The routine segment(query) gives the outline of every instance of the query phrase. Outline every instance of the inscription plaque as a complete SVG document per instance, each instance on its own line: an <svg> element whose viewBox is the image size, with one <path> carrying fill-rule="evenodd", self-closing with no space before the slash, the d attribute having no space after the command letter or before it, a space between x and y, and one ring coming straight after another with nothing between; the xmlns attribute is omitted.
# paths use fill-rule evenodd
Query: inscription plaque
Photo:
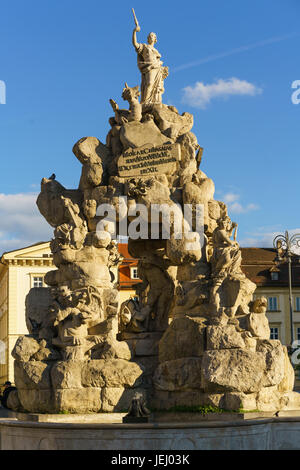
<svg viewBox="0 0 300 470"><path fill-rule="evenodd" d="M127 150L119 157L118 164L119 177L143 176L165 174L171 174L177 171L177 163L180 159L180 144L164 144L159 146L147 146L133 149L131 148Z"/></svg>

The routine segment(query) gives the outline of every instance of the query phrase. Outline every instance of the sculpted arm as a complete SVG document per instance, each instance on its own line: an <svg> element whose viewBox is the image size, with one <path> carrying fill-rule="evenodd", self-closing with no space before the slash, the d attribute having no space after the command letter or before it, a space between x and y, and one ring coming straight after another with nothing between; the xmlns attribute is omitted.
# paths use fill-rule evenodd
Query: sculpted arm
<svg viewBox="0 0 300 470"><path fill-rule="evenodd" d="M140 45L137 41L136 33L140 31L140 27L138 24L134 30L133 29L132 42L134 47L137 53L138 51L139 53Z"/></svg>
<svg viewBox="0 0 300 470"><path fill-rule="evenodd" d="M237 223L233 222L229 231L229 236L231 237L234 230L234 241L236 240L237 230L237 225L238 227Z"/></svg>
<svg viewBox="0 0 300 470"><path fill-rule="evenodd" d="M235 242L230 239L231 234L230 233L228 237L228 233L224 230L219 230L219 234L218 232L219 238L219 242L224 242L228 244L229 245L233 245Z"/></svg>

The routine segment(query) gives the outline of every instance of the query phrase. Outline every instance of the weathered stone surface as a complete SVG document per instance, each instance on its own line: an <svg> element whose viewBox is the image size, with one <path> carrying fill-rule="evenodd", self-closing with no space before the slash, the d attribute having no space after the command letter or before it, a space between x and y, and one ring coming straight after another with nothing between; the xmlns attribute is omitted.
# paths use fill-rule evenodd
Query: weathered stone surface
<svg viewBox="0 0 300 470"><path fill-rule="evenodd" d="M256 398L256 393L247 394L243 393L234 392L230 393L225 393L223 403L222 403L224 408L228 410L255 410L257 409Z"/></svg>
<svg viewBox="0 0 300 470"><path fill-rule="evenodd" d="M284 410L299 410L300 406L300 395L298 392L290 391L288 392L283 393L285 394L281 394L281 409Z"/></svg>
<svg viewBox="0 0 300 470"><path fill-rule="evenodd" d="M99 412L101 408L101 389L97 388L88 388L84 389L82 388L80 389L56 389L54 392L54 404L56 413L60 412L65 411L73 413L80 413Z"/></svg>
<svg viewBox="0 0 300 470"><path fill-rule="evenodd" d="M204 393L200 391L196 390L180 391L171 391L155 390L153 395L150 400L150 408L157 410L167 410L173 407L182 406L188 407L205 406L210 406L222 408L224 407L224 394L212 394Z"/></svg>
<svg viewBox="0 0 300 470"><path fill-rule="evenodd" d="M215 393L217 394L211 393L203 393L203 405L205 406L209 406L223 408L224 406L224 394L220 393Z"/></svg>
<svg viewBox="0 0 300 470"><path fill-rule="evenodd" d="M127 340L128 344L129 344L131 349L136 357L145 356L157 356L158 354L158 347L161 336L161 334L155 334L151 337L143 338L139 339Z"/></svg>
<svg viewBox="0 0 300 470"><path fill-rule="evenodd" d="M15 382L17 389L33 389L42 390L51 388L50 381L50 375L51 365L40 361L30 361L26 363L17 361L14 362Z"/></svg>
<svg viewBox="0 0 300 470"><path fill-rule="evenodd" d="M136 392L141 393L146 399L146 394L145 390L140 388L131 390L132 389L118 388L112 388L104 387L101 392L102 400L102 405L101 412L127 412L131 403L133 397Z"/></svg>
<svg viewBox="0 0 300 470"><path fill-rule="evenodd" d="M59 351L59 350L56 349L50 346L51 347L47 346L43 347L43 345L40 350L31 357L31 360L42 361L56 361L61 359L61 355Z"/></svg>
<svg viewBox="0 0 300 470"><path fill-rule="evenodd" d="M123 341L118 341L110 337L110 339L103 343L96 346L92 353L92 359L111 359L116 358L120 359L129 360L134 356L127 342Z"/></svg>
<svg viewBox="0 0 300 470"><path fill-rule="evenodd" d="M7 401L7 408L12 410L15 411L19 411L23 408L22 407L18 394L18 392L17 390L13 390L9 393Z"/></svg>
<svg viewBox="0 0 300 470"><path fill-rule="evenodd" d="M126 407L122 408L118 405L121 401L125 391L125 387L114 388L110 388L104 387L101 392L102 402L102 406L101 411L106 412L112 412L117 410L117 409L124 412L126 411Z"/></svg>
<svg viewBox="0 0 300 470"><path fill-rule="evenodd" d="M82 385L85 387L122 387L136 387L140 385L142 378L143 370L141 366L134 362L131 362L120 359L109 359L103 360L91 360L84 365L82 371Z"/></svg>
<svg viewBox="0 0 300 470"><path fill-rule="evenodd" d="M105 387L105 381L102 375L102 370L105 364L104 358L99 360L92 360L87 362L83 364L82 373L82 385L85 387Z"/></svg>
<svg viewBox="0 0 300 470"><path fill-rule="evenodd" d="M248 330L252 333L253 336L258 337L262 339L269 339L270 335L270 331L268 319L264 313L250 313L247 317L248 326Z"/></svg>
<svg viewBox="0 0 300 470"><path fill-rule="evenodd" d="M286 400L282 400L283 396L277 389L274 385L273 387L268 387L260 389L257 395L257 409L260 411L276 411L281 409L285 405Z"/></svg>
<svg viewBox="0 0 300 470"><path fill-rule="evenodd" d="M79 361L59 361L54 364L51 370L51 378L52 386L56 389L69 389L81 388L81 373L83 365L83 362Z"/></svg>
<svg viewBox="0 0 300 470"><path fill-rule="evenodd" d="M164 362L159 365L155 372L153 380L156 389L159 390L174 391L194 389L200 389L201 381L201 358L188 357Z"/></svg>
<svg viewBox="0 0 300 470"><path fill-rule="evenodd" d="M103 169L103 162L107 159L107 155L109 152L107 148L105 150L103 161L100 157L97 152L100 148L100 155L105 147L97 138L93 137L86 137L81 139L75 144L73 148L73 152L78 159L82 165L82 171L79 185L79 189L83 190L87 189L92 188L99 185L102 181Z"/></svg>
<svg viewBox="0 0 300 470"><path fill-rule="evenodd" d="M222 294L221 292L222 301L226 308L231 310L232 314L239 310L244 311L248 311L248 305L257 286L250 279L241 276L236 278L227 276L225 280L222 287Z"/></svg>
<svg viewBox="0 0 300 470"><path fill-rule="evenodd" d="M27 336L20 336L17 340L13 350L12 351L12 355L16 360L26 362L30 360L31 356L32 356L39 351L40 347L39 342L34 338Z"/></svg>
<svg viewBox="0 0 300 470"><path fill-rule="evenodd" d="M176 239L173 235L168 239L166 245L166 253L169 258L175 265L179 265L183 264L187 262L198 261L201 259L202 254L200 240L199 235L194 232L190 232L190 233L183 235L181 239Z"/></svg>
<svg viewBox="0 0 300 470"><path fill-rule="evenodd" d="M206 204L209 200L213 199L215 188L213 181L209 178L202 178L196 183L190 182L184 185L183 190L183 200L184 204Z"/></svg>
<svg viewBox="0 0 300 470"><path fill-rule="evenodd" d="M265 364L262 385L267 387L280 384L284 377L285 371L285 355L283 347L279 340L257 340L257 351L263 353L265 358Z"/></svg>
<svg viewBox="0 0 300 470"><path fill-rule="evenodd" d="M262 385L265 367L265 357L264 353L258 352L253 352L240 349L222 350L206 351L203 356L202 369L202 386L206 391L217 392L231 391L244 392L248 393L258 391Z"/></svg>
<svg viewBox="0 0 300 470"><path fill-rule="evenodd" d="M49 325L48 316L48 310L50 305L52 301L50 288L31 288L25 299L25 315L26 325L28 330L30 334L38 334L40 329L42 329L43 337L51 337L52 333L51 328L47 331L47 326Z"/></svg>
<svg viewBox="0 0 300 470"><path fill-rule="evenodd" d="M158 355L158 346L159 340L157 339L141 339L143 340L138 340L136 341L135 350L135 355L138 356L153 356Z"/></svg>
<svg viewBox="0 0 300 470"><path fill-rule="evenodd" d="M143 370L140 365L134 362L130 362L119 359L114 359L109 361L107 360L101 372L107 387L116 387L120 386L129 387L137 387L141 384L142 378Z"/></svg>
<svg viewBox="0 0 300 470"><path fill-rule="evenodd" d="M279 392L289 392L293 390L294 389L295 379L295 372L292 365L288 355L287 349L284 345L283 347L284 353L284 360L285 364L284 369L284 374L283 378L278 387Z"/></svg>
<svg viewBox="0 0 300 470"><path fill-rule="evenodd" d="M156 125L153 120L149 120L149 121L141 123L136 121L130 122L123 125L120 132L120 138L123 145L124 149L142 147L148 144L151 146L159 146L171 141L171 139L162 134L159 129Z"/></svg>
<svg viewBox="0 0 300 470"><path fill-rule="evenodd" d="M153 374L155 370L158 366L159 362L158 361L158 356L140 356L142 357L137 357L135 361L136 363L141 365L141 366L144 370L144 374L147 375L153 375Z"/></svg>
<svg viewBox="0 0 300 470"><path fill-rule="evenodd" d="M24 389L18 388L18 396L21 404L24 410L28 412L37 413L54 413L58 410L54 407L53 396L53 391L50 389L46 390L46 389L41 390L33 389Z"/></svg>
<svg viewBox="0 0 300 470"><path fill-rule="evenodd" d="M257 341L257 339L252 337L251 337L249 332L245 332L241 334L245 343L245 347L246 349L251 351L254 352L256 351Z"/></svg>
<svg viewBox="0 0 300 470"><path fill-rule="evenodd" d="M215 325L213 326L207 326L207 349L210 350L224 349L239 348L245 348L245 343L242 337L241 333L237 332L234 325L230 325L220 326Z"/></svg>
<svg viewBox="0 0 300 470"><path fill-rule="evenodd" d="M188 132L192 129L193 125L193 115L186 112L181 115L178 112L173 106L167 106L163 104L159 105L153 105L151 108L151 113L154 115L155 121L162 133L169 137L174 138L180 135L184 134Z"/></svg>
<svg viewBox="0 0 300 470"><path fill-rule="evenodd" d="M150 408L154 410L167 410L176 406L203 406L203 394L199 391L194 390L184 391L173 391L155 390L153 394L150 399L149 404Z"/></svg>
<svg viewBox="0 0 300 470"><path fill-rule="evenodd" d="M186 317L174 319L164 334L159 344L159 362L163 362L188 357L199 357L203 354L205 347L205 332L206 326L202 319L195 318L186 316Z"/></svg>

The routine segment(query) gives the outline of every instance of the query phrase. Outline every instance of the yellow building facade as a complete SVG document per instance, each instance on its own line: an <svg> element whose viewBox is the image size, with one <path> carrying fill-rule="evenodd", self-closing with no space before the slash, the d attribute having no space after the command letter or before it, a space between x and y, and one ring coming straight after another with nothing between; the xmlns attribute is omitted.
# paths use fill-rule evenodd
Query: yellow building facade
<svg viewBox="0 0 300 470"><path fill-rule="evenodd" d="M49 270L54 269L50 247L50 243L46 242L9 252L3 254L0 260L0 387L8 380L14 383L14 378L13 359L11 353L17 339L21 335L28 334L25 319L25 300L29 290L33 287L45 287L44 280L44 276Z"/></svg>

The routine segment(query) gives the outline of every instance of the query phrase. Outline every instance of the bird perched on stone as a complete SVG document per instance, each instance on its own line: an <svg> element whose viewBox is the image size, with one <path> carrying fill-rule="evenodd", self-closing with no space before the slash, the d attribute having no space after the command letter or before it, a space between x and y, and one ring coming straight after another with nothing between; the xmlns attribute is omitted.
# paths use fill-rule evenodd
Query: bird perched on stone
<svg viewBox="0 0 300 470"><path fill-rule="evenodd" d="M55 180L56 176L54 173L49 177L49 180Z"/></svg>

